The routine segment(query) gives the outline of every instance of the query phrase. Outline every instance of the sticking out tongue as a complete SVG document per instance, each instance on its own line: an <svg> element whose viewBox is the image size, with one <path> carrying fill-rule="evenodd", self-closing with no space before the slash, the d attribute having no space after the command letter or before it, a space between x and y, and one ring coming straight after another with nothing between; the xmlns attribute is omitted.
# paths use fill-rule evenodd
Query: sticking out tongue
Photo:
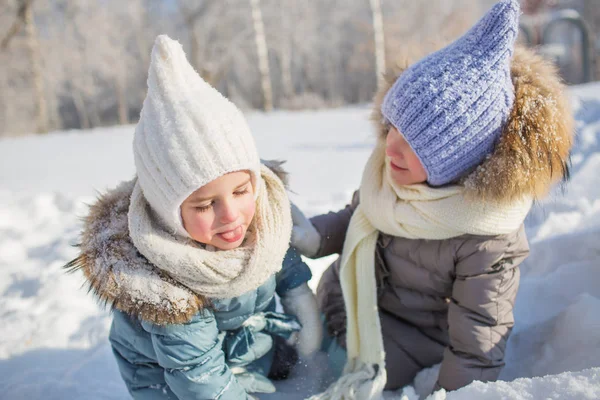
<svg viewBox="0 0 600 400"><path fill-rule="evenodd" d="M243 229L241 225L230 231L218 234L222 239L228 242L234 242L240 239L243 233Z"/></svg>

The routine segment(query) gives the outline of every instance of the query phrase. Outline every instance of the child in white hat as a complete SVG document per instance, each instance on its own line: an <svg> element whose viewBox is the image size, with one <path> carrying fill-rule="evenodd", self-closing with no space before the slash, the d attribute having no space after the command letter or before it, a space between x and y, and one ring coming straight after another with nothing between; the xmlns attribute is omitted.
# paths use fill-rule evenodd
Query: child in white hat
<svg viewBox="0 0 600 400"><path fill-rule="evenodd" d="M279 164L261 165L250 129L239 109L203 80L189 64L180 44L165 36L159 36L154 45L148 80L148 91L134 137L136 177L101 197L86 219L81 244L81 255L68 266L83 271L92 291L113 309L114 318L109 337L121 374L131 395L137 399L243 399L255 392L272 392L276 389L269 379L284 379L297 358L292 342L304 357L320 346L321 328L315 298L306 283L311 278L311 272L289 244L292 226L290 205ZM280 295L284 313L275 312L275 291Z"/></svg>

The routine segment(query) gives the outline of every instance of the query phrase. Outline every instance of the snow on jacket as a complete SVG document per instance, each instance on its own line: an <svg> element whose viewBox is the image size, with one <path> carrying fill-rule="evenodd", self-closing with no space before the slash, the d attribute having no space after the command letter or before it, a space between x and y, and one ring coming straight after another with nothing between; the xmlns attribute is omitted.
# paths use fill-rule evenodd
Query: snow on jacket
<svg viewBox="0 0 600 400"><path fill-rule="evenodd" d="M380 233L375 254L378 302L386 355L387 389L395 389L411 383L419 370L441 362L438 385L448 390L458 389L475 380L488 381L497 379L503 365L506 344L514 324L513 309L519 283L519 266L530 252L523 225L516 232L494 236L465 235L447 240L409 240ZM511 70L516 97L511 116L493 153L482 165L461 181L467 193L480 201L510 202L525 195L538 199L546 194L552 183L568 175L568 156L572 141L573 121L563 87L554 68L527 49L516 49ZM341 344L345 343L345 310L339 280L339 259L323 274L317 292L320 307L326 318L329 334L335 336ZM321 235L322 241L318 257L341 252L350 218L359 201L356 192L352 203L343 210L312 218L312 222ZM388 86L380 90L375 100L373 117L380 135L388 134L380 112L381 101L397 77L398 73L388 76Z"/></svg>
<svg viewBox="0 0 600 400"><path fill-rule="evenodd" d="M246 399L251 391L233 374L248 371L266 376L269 371L273 355L271 336L287 337L300 327L295 317L275 312L275 293L282 295L310 279L310 270L292 247L288 250L280 272L270 278L261 286L238 297L229 299L212 299L204 298L178 283L153 266L135 249L128 234L127 215L132 186L128 181L103 196L92 207L84 227L84 237L94 237L93 241L82 243L81 255L68 265L72 270L81 269L92 291L104 302L112 308L114 317L109 337L121 374L131 395L136 399Z"/></svg>

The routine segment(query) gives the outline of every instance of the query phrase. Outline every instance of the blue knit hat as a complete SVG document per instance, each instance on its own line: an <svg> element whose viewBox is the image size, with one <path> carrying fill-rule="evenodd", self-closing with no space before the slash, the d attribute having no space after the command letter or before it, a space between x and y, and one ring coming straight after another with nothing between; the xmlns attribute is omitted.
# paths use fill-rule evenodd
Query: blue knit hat
<svg viewBox="0 0 600 400"><path fill-rule="evenodd" d="M448 46L424 58L404 71L385 96L381 110L384 117L401 132L422 163L427 173L427 183L436 186L452 182L479 164L493 149L511 112L514 100L514 92L510 72L510 63L517 34L520 9L518 0L502 0L495 5L479 22L460 38Z"/></svg>

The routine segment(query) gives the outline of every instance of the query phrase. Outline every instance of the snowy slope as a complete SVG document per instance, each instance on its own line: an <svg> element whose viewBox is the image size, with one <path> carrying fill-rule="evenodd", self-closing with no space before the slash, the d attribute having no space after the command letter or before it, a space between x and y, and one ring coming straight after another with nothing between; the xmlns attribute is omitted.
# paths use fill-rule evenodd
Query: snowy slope
<svg viewBox="0 0 600 400"><path fill-rule="evenodd" d="M133 126L78 132L57 132L49 135L0 140L0 399L127 399L128 395L121 381L106 340L111 317L82 289L80 274L67 275L59 268L74 256L81 217L97 193L134 174L131 146ZM522 280L515 310L517 324L509 345L506 367L501 376L504 381L491 384L476 383L453 393L435 395L439 399L559 399L600 399L600 199L600 84L593 84L572 89L579 122L579 132L573 159L573 178L564 191L557 189L550 199L536 206L526 222L533 252L522 268ZM359 183L362 169L373 143L367 107L314 112L280 112L248 115L262 158L286 159L295 202L310 215L343 206ZM326 360L322 354L298 368L291 380L278 384L279 393L261 397L265 399L302 399L327 382ZM331 262L331 258L311 262L315 276L311 284L313 288L324 268ZM425 372L414 382L417 392L425 390L434 374ZM386 398L412 400L416 398L412 386L403 393L386 393Z"/></svg>

